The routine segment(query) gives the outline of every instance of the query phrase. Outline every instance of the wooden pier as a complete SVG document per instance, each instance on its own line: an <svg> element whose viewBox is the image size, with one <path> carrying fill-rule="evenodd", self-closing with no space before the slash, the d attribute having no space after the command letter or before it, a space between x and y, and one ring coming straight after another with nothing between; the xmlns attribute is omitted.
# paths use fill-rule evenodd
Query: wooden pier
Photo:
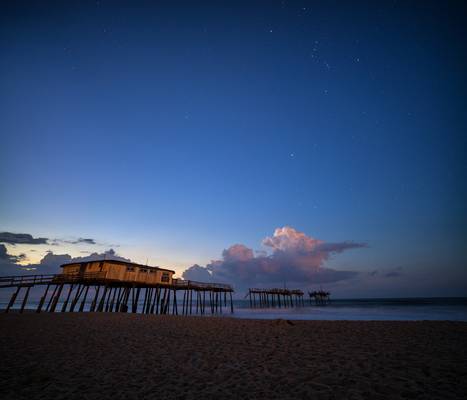
<svg viewBox="0 0 467 400"><path fill-rule="evenodd" d="M293 290L276 288L266 289L250 288L246 296L244 296L249 298L251 308L260 307L258 308L277 307L281 308L284 307L289 307L304 306L303 291L299 290Z"/></svg>
<svg viewBox="0 0 467 400"><path fill-rule="evenodd" d="M171 279L171 283L155 283L122 281L106 278L106 272L94 272L96 273L41 275L31 275L0 277L0 288L16 288L5 310L6 314L14 308L20 293L22 297L19 308L20 313L24 312L28 301L31 288L38 286L46 287L35 310L37 313L44 312L81 312L85 311L96 312L127 312L149 314L199 315L221 313L225 310L233 313L233 303L232 298L233 288L229 285Z"/></svg>
<svg viewBox="0 0 467 400"><path fill-rule="evenodd" d="M310 304L312 304L314 298L315 305L325 305L329 304L330 300L330 292L325 291L321 289L320 290L311 292L308 292L310 299Z"/></svg>

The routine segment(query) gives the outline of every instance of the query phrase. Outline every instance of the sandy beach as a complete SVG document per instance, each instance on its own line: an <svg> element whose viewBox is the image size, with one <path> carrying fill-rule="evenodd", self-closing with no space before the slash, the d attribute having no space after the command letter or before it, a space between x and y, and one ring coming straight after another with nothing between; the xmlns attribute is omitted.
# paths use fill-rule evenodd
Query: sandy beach
<svg viewBox="0 0 467 400"><path fill-rule="evenodd" d="M1 398L6 399L166 399L272 399L460 399L467 391L467 322L382 322L251 320L216 318L161 316L148 315L72 313L38 314L0 314Z"/></svg>

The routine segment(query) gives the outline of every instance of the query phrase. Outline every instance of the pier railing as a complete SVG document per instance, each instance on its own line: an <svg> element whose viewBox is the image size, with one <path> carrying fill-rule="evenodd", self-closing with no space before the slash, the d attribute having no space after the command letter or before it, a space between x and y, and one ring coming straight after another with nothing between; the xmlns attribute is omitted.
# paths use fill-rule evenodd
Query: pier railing
<svg viewBox="0 0 467 400"><path fill-rule="evenodd" d="M20 292L24 292L19 312L22 313L26 307L30 289L38 285L44 285L45 289L35 312L45 311L54 313L60 303L61 312L70 311L84 311L85 305L89 304L89 312L127 312L131 307L131 312L136 313L141 305L139 301L140 294L144 292L144 302L141 312L148 314L178 314L178 307L182 306L181 315L204 314L210 310L211 314L222 313L222 307L228 307L228 296L230 305L230 312L233 312L232 286L226 284L202 282L174 279L170 282L151 282L123 281L109 277L106 271L86 273L21 275L0 277L0 288L16 287L16 291L12 295L5 312L13 308ZM85 303L89 292L94 297L91 303ZM176 300L181 291L183 296L182 302Z"/></svg>
<svg viewBox="0 0 467 400"><path fill-rule="evenodd" d="M106 275L106 272L92 272L94 273L74 274L43 274L27 275L5 276L0 277L0 288L22 286L32 286L42 284L69 283L85 281L94 281L104 279Z"/></svg>
<svg viewBox="0 0 467 400"><path fill-rule="evenodd" d="M187 280L174 279L172 284L179 288L196 289L206 289L210 290L213 289L217 289L225 291L233 291L233 287L231 285L218 283L210 283L202 282Z"/></svg>
<svg viewBox="0 0 467 400"><path fill-rule="evenodd" d="M302 290L292 289L271 288L269 289L251 288L250 290L249 288L249 292L254 293L264 293L273 294L292 295L290 294L302 296L304 293Z"/></svg>
<svg viewBox="0 0 467 400"><path fill-rule="evenodd" d="M101 280L106 278L106 270L101 272L93 272L73 274L60 274L54 275L53 283L69 283L87 281L94 281Z"/></svg>
<svg viewBox="0 0 467 400"><path fill-rule="evenodd" d="M40 284L49 283L53 280L56 275L52 274L43 274L37 275L24 275L8 276L4 276L0 277L0 287L5 287L22 286Z"/></svg>

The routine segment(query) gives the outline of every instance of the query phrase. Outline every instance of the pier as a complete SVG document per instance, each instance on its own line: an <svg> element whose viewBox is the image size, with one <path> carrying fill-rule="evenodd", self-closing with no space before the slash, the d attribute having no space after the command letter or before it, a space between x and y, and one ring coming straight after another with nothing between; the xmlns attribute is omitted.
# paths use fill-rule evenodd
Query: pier
<svg viewBox="0 0 467 400"><path fill-rule="evenodd" d="M244 297L248 297L250 302L250 308L254 308L258 307L262 308L271 307L287 307L304 306L303 291L299 290L294 290L275 288L266 289L250 288L246 296Z"/></svg>
<svg viewBox="0 0 467 400"><path fill-rule="evenodd" d="M307 292L309 293L310 301L310 306L312 303L314 298L315 305L327 305L330 301L330 292L325 291L321 289L319 291Z"/></svg>
<svg viewBox="0 0 467 400"><path fill-rule="evenodd" d="M78 270L84 271L92 269L93 265L87 265L97 263L102 271L90 272L79 272L45 275L28 275L0 277L0 289L15 288L8 304L4 311L8 313L18 304L20 314L26 309L31 289L38 286L45 288L37 306L34 312L127 312L149 314L193 315L216 314L227 311L233 313L232 286L224 284L187 281L173 278L164 274L169 270L126 263L110 261L100 261L78 266ZM124 265L127 271L123 277L113 273L116 265ZM142 271L136 272L137 267ZM140 276L141 272L147 275ZM134 274L133 279L129 278Z"/></svg>

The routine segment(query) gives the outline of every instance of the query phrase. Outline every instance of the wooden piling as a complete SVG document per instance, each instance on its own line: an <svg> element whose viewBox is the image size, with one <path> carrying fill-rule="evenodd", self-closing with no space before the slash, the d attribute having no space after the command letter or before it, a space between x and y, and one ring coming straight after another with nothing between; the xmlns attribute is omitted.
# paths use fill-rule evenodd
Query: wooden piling
<svg viewBox="0 0 467 400"><path fill-rule="evenodd" d="M75 285L71 284L69 286L68 294L65 301L64 302L62 306L61 312L65 312L68 304L69 299L71 295L74 286Z"/></svg>
<svg viewBox="0 0 467 400"><path fill-rule="evenodd" d="M24 297L23 300L20 311L19 312L19 313L23 313L24 309L26 305L29 294L29 293L31 286L28 286Z"/></svg>
<svg viewBox="0 0 467 400"><path fill-rule="evenodd" d="M50 284L51 283L47 284L46 289L44 293L39 302L38 306L36 310L37 313L40 313L42 309L44 303L46 299L50 285Z"/></svg>
<svg viewBox="0 0 467 400"><path fill-rule="evenodd" d="M95 290L95 295L93 300L91 304L90 311L90 312L94 312L97 304L97 301L100 289L100 285L97 285L97 288Z"/></svg>
<svg viewBox="0 0 467 400"><path fill-rule="evenodd" d="M63 282L62 284L59 285L56 296L55 297L52 302L52 304L49 312L53 313L55 310L57 305L62 291L64 286Z"/></svg>
<svg viewBox="0 0 467 400"><path fill-rule="evenodd" d="M86 285L86 288L84 296L79 308L79 312L83 312L84 310L85 303L87 296L89 288L89 285Z"/></svg>
<svg viewBox="0 0 467 400"><path fill-rule="evenodd" d="M21 288L21 286L18 286L16 291L12 294L12 297L11 297L6 309L5 308L5 313L8 313L11 307L13 306L17 296Z"/></svg>

